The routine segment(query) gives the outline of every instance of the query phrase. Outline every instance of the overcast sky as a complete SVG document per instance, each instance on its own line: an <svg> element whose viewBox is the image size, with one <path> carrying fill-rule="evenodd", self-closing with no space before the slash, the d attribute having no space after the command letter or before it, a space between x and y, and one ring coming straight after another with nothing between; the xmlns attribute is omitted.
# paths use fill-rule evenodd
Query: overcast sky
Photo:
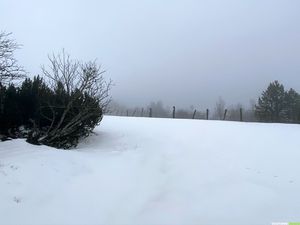
<svg viewBox="0 0 300 225"><path fill-rule="evenodd" d="M220 95L228 105L240 102L248 105L249 99L257 97L270 81L277 79L285 85L300 91L300 0L294 0L208 0L103 0L0 0L0 30L13 32L13 36L23 47L17 54L18 61L33 75L40 73L40 66L47 63L47 54L59 51L63 48L74 57L82 60L97 59L107 71L106 76L113 79L116 85L112 93L115 100L132 106L146 104L153 100L161 100L167 105L175 105L186 107L193 105L198 108L204 108L213 105Z"/></svg>

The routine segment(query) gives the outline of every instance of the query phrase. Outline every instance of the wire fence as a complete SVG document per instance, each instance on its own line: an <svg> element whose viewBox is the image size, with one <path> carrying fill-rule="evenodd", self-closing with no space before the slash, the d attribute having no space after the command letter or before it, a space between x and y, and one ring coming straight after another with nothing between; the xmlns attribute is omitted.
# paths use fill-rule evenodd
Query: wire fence
<svg viewBox="0 0 300 225"><path fill-rule="evenodd" d="M180 109L178 111L174 105L171 110L156 110L150 107L148 108L141 108L113 110L107 114L110 115L118 116L139 117L149 117L162 118L185 119L189 119L212 120L219 120L236 121L257 122L254 115L254 111L250 110L245 110L241 108L233 110L224 109L224 111L219 113L217 116L216 113L209 109L201 110L193 109L189 111Z"/></svg>

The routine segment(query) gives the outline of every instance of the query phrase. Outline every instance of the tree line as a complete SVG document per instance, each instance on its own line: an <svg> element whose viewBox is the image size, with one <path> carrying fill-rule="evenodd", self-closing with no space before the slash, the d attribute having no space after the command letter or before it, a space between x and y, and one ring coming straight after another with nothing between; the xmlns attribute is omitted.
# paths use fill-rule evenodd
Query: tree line
<svg viewBox="0 0 300 225"><path fill-rule="evenodd" d="M294 123L300 123L300 94L293 89L285 90L284 86L277 81L275 81L270 83L266 90L264 90L256 102L251 99L249 106L245 108L242 104L238 104L227 107L224 100L220 97L215 104L214 109L196 109L193 105L188 109L166 106L161 102L163 101L151 102L148 106L140 107L129 108L116 102L112 102L110 114L113 115L124 116L147 117L169 118L190 119L201 119L222 120L235 121L258 122Z"/></svg>
<svg viewBox="0 0 300 225"><path fill-rule="evenodd" d="M85 137L92 133L93 128L100 123L110 101L109 93L112 83L104 78L102 68L94 61L82 62L71 58L64 50L59 54L49 56L49 67L42 67L42 76L35 76L32 78L26 78L26 74L23 68L18 65L13 53L18 47L14 40L9 38L9 34L1 33L0 36L0 138L3 140L14 138L26 138L29 143L36 144L42 144L59 148L67 149L76 146L81 138ZM25 78L22 83L15 81Z"/></svg>

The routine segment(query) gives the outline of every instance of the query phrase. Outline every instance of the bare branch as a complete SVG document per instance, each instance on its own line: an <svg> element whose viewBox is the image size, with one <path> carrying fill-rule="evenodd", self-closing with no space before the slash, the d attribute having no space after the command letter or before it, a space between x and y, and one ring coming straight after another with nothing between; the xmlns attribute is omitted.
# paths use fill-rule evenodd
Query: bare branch
<svg viewBox="0 0 300 225"><path fill-rule="evenodd" d="M8 37L12 34L10 33L0 32L0 83L5 84L17 79L23 78L27 75L23 67L19 66L17 61L14 55L15 50L19 49L21 47L13 40Z"/></svg>
<svg viewBox="0 0 300 225"><path fill-rule="evenodd" d="M105 72L95 61L91 61L83 63L77 60L72 60L68 54L63 50L61 54L48 56L51 65L47 68L42 66L43 73L53 92L62 96L60 101L43 107L49 107L52 113L52 117L51 125L48 129L47 133L42 136L41 140L48 143L58 141L61 145L66 144L66 137L69 137L78 133L78 129L83 131L84 135L88 135L96 124L102 120L103 113L107 111L109 103L111 102L110 92L112 85L112 80L106 81L104 77ZM48 109L48 114L46 119L51 119L51 116ZM55 113L59 111L59 117Z"/></svg>

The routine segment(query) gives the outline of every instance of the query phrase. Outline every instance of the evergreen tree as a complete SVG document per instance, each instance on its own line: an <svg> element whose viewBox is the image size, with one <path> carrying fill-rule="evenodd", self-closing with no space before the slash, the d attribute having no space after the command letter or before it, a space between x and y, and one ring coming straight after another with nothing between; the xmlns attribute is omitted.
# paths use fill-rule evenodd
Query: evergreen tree
<svg viewBox="0 0 300 225"><path fill-rule="evenodd" d="M277 81L275 81L271 83L265 91L263 91L262 95L258 100L258 104L255 108L255 111L256 115L260 121L271 122L282 122L286 120L287 119L286 104L286 94L284 88L284 86Z"/></svg>
<svg viewBox="0 0 300 225"><path fill-rule="evenodd" d="M18 102L19 96L18 89L12 84L10 84L5 90L2 97L2 102L3 106L1 114L1 130L2 130L4 134L12 134L13 130L14 130L19 126L21 125L22 121L22 119L20 115L20 110Z"/></svg>
<svg viewBox="0 0 300 225"><path fill-rule="evenodd" d="M300 95L293 89L291 89L285 93L285 102L287 121L290 122L299 122L300 120Z"/></svg>

